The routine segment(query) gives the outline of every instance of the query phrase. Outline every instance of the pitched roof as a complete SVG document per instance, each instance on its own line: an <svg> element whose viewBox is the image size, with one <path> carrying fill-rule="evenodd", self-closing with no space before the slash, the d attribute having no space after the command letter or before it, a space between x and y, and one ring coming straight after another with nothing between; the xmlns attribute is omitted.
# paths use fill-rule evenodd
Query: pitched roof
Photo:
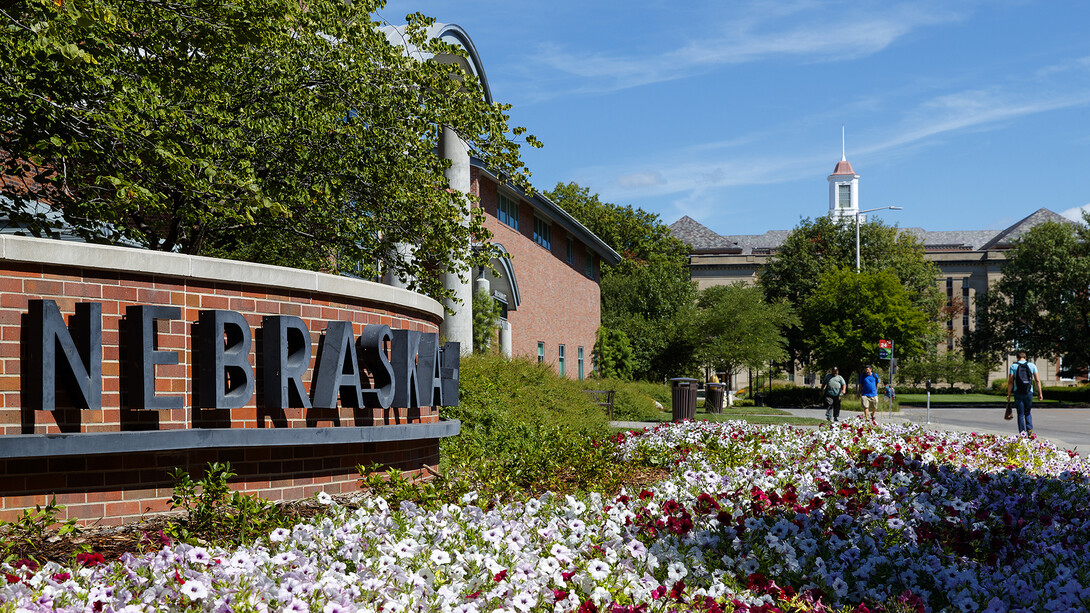
<svg viewBox="0 0 1090 613"><path fill-rule="evenodd" d="M998 230L965 230L943 231L929 231L919 227L908 227L900 230L913 234L924 244L926 250L933 251L979 250L997 234Z"/></svg>
<svg viewBox="0 0 1090 613"><path fill-rule="evenodd" d="M504 185L516 193L528 204L544 217L558 224L592 250L607 264L616 265L622 259L620 255L600 238L566 211L539 192L528 193L524 190L514 185L505 182L488 169L479 158L471 157L470 164L498 185Z"/></svg>
<svg viewBox="0 0 1090 613"><path fill-rule="evenodd" d="M856 175L850 163L845 158L837 163L832 175Z"/></svg>
<svg viewBox="0 0 1090 613"><path fill-rule="evenodd" d="M986 249L1009 248L1011 242L1033 227L1045 222L1066 223L1077 223L1046 208L1041 208L997 234L981 248Z"/></svg>
<svg viewBox="0 0 1090 613"><path fill-rule="evenodd" d="M696 250L711 249L731 246L724 238L688 216L684 216L669 226L672 235Z"/></svg>
<svg viewBox="0 0 1090 613"><path fill-rule="evenodd" d="M974 251L1009 248L1011 242L1032 227L1044 222L1077 223L1046 208L1042 208L1004 230L975 230L929 231L919 227L901 228L904 232L912 234L923 242L925 250L931 252L954 251ZM792 230L772 230L760 235L719 235L686 215L669 226L675 237L689 245L696 251L715 251L730 252L739 248L742 254L769 254L778 249L790 234Z"/></svg>

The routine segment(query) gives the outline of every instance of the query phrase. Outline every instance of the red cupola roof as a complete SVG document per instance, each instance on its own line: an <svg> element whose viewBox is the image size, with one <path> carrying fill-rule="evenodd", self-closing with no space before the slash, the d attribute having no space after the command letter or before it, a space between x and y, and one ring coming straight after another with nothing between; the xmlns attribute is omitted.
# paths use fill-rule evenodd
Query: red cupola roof
<svg viewBox="0 0 1090 613"><path fill-rule="evenodd" d="M846 159L842 159L842 160L838 162L834 170L833 175L855 175L854 171L850 163Z"/></svg>

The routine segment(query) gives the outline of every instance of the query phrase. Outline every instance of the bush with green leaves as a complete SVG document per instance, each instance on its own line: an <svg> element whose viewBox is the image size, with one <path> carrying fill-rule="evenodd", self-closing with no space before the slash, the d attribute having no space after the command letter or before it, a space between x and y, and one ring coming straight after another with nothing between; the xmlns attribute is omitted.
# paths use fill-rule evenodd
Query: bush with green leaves
<svg viewBox="0 0 1090 613"><path fill-rule="evenodd" d="M502 314L501 308L498 302L486 292L479 292L474 295L472 304L473 326L473 348L476 353L484 353L488 351L496 337L497 326Z"/></svg>
<svg viewBox="0 0 1090 613"><path fill-rule="evenodd" d="M462 358L460 370L460 402L458 407L444 407L443 417L461 420L461 434L442 441L441 458L446 495L452 497L475 489L483 499L502 499L549 490L570 491L602 486L609 487L618 477L618 466L612 456L611 443L604 440L608 434L608 415L584 391L579 382L560 377L546 365L523 359L510 360L494 355L478 355Z"/></svg>
<svg viewBox="0 0 1090 613"><path fill-rule="evenodd" d="M765 404L777 407L802 407L820 404L821 400L820 388L814 388L806 386L773 386L772 390L762 390Z"/></svg>
<svg viewBox="0 0 1090 613"><path fill-rule="evenodd" d="M592 352L597 370L603 377L611 378L628 379L632 377L634 362L633 350L629 338L624 331L601 326L598 331L595 345Z"/></svg>
<svg viewBox="0 0 1090 613"><path fill-rule="evenodd" d="M47 538L53 535L52 527L57 526L56 536L78 535L80 531L74 518L59 522L56 516L66 507L58 504L54 495L45 506L36 505L33 510L25 509L19 517L10 522L0 520L0 561L23 557L32 557L34 553L39 550Z"/></svg>
<svg viewBox="0 0 1090 613"><path fill-rule="evenodd" d="M662 407L669 407L670 399L670 391L667 385L646 382L630 381L614 378L591 378L583 381L583 388L589 390L611 390L615 392L613 416L616 421L656 421L662 409L654 403L658 402Z"/></svg>
<svg viewBox="0 0 1090 613"><path fill-rule="evenodd" d="M274 503L256 496L231 491L228 480L236 475L231 469L230 462L207 464L204 477L197 481L193 480L187 471L177 468L170 474L175 483L170 504L172 510L183 510L187 512L181 520L168 526L166 532L175 539L224 545L230 544L234 545L247 544L251 541L267 534L276 528L290 526L295 520Z"/></svg>

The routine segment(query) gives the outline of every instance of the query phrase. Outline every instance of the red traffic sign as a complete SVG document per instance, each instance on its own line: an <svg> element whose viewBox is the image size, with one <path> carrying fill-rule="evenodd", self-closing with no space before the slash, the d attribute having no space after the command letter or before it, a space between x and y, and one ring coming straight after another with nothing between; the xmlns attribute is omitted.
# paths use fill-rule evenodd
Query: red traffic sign
<svg viewBox="0 0 1090 613"><path fill-rule="evenodd" d="M887 340L879 340L878 343L878 347L881 349L892 349L892 342Z"/></svg>

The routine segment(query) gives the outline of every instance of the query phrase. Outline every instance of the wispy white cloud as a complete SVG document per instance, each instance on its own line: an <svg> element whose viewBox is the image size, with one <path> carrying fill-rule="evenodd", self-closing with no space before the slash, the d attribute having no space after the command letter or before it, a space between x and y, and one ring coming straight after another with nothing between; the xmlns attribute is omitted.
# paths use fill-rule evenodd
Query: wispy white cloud
<svg viewBox="0 0 1090 613"><path fill-rule="evenodd" d="M879 52L915 30L962 20L969 11L951 8L955 3L938 4L913 2L893 5L886 3L792 2L743 3L727 14L718 16L718 27L697 24L704 34L657 53L627 54L573 49L556 43L543 43L528 61L532 74L563 81L567 87L551 88L546 97L570 93L605 93L702 74L721 66L788 57L805 63L849 60Z"/></svg>
<svg viewBox="0 0 1090 613"><path fill-rule="evenodd" d="M662 173L657 171L646 171L619 176L616 180L618 184L625 188L631 188L635 189L652 187L666 184L666 180Z"/></svg>
<svg viewBox="0 0 1090 613"><path fill-rule="evenodd" d="M1084 212L1090 212L1090 202L1080 207L1071 208L1061 212L1061 215L1072 220L1082 222Z"/></svg>
<svg viewBox="0 0 1090 613"><path fill-rule="evenodd" d="M864 150L868 152L878 152L917 142L940 134L973 128L993 126L1002 122L1030 115L1067 108L1083 106L1090 103L1090 88L1072 92L1045 92L1033 94L1013 94L998 88L962 92L941 96L928 101L907 115L899 131L883 141L873 143Z"/></svg>
<svg viewBox="0 0 1090 613"><path fill-rule="evenodd" d="M643 161L635 170L631 164L583 169L582 174L589 177L605 197L621 200L654 196L679 195L677 205L681 211L692 194L715 188L784 183L813 176L831 162L828 151L812 149L781 156L755 155L742 148L719 148L724 143L710 143L659 154L655 159ZM1068 92L1038 92L1032 95L996 87L940 95L919 103L903 115L887 132L852 148L856 155L874 156L915 146L927 146L943 135L974 129L990 129L1022 117L1068 108L1090 106L1090 87ZM661 181L634 181L633 177L653 176L667 177ZM749 137L741 137L737 142L747 142Z"/></svg>

